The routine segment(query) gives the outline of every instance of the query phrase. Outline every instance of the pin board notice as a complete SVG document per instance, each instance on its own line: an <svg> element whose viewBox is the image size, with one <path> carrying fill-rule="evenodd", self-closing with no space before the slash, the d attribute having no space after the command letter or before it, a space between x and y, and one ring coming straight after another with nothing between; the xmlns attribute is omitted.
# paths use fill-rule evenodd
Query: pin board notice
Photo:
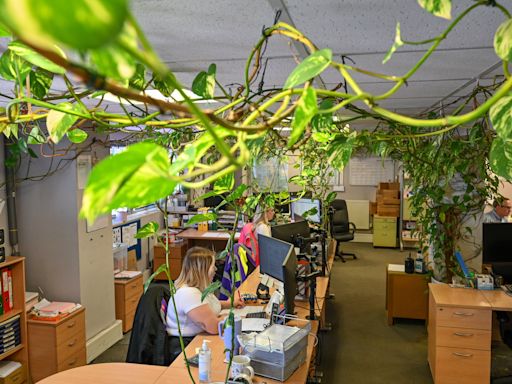
<svg viewBox="0 0 512 384"><path fill-rule="evenodd" d="M394 161L380 158L351 158L349 162L349 184L355 186L376 186L381 182L385 182L394 180Z"/></svg>

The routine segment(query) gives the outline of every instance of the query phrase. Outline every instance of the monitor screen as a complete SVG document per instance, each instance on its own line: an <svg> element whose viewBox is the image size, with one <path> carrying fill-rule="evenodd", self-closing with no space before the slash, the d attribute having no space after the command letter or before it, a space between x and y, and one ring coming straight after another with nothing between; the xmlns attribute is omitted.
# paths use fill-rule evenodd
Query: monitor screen
<svg viewBox="0 0 512 384"><path fill-rule="evenodd" d="M297 265L297 258L295 253L293 244L288 243L281 240L258 234L258 243L260 255L260 273L268 275L282 282L284 287L284 295L285 309L287 314L294 314L294 302L297 291L296 275Z"/></svg>
<svg viewBox="0 0 512 384"><path fill-rule="evenodd" d="M290 223L272 226L271 229L272 237L292 244L296 244L295 236L299 235L305 238L310 238L310 230L307 221L299 221Z"/></svg>
<svg viewBox="0 0 512 384"><path fill-rule="evenodd" d="M293 219L295 215L303 216L304 212L309 211L314 208L316 208L316 213L312 215L307 215L306 219L316 223L320 223L321 219L321 205L319 200L306 198L302 198L291 202L291 214Z"/></svg>
<svg viewBox="0 0 512 384"><path fill-rule="evenodd" d="M512 263L512 223L484 223L483 228L482 249L483 255L482 262L490 264L494 262L508 262Z"/></svg>
<svg viewBox="0 0 512 384"><path fill-rule="evenodd" d="M268 275L284 283L283 268L283 264L289 253L294 252L294 245L284 241L259 234L258 237L258 243L260 262L260 273Z"/></svg>

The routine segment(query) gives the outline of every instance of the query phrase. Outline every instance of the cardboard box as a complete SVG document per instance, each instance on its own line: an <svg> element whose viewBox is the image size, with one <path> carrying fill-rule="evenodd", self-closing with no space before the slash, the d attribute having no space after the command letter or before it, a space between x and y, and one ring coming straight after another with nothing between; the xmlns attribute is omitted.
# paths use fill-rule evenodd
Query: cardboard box
<svg viewBox="0 0 512 384"><path fill-rule="evenodd" d="M377 215L382 216L395 217L399 217L399 207L395 206L379 205L377 207Z"/></svg>
<svg viewBox="0 0 512 384"><path fill-rule="evenodd" d="M382 204L389 205L400 205L400 199L394 198L383 197L382 200Z"/></svg>
<svg viewBox="0 0 512 384"><path fill-rule="evenodd" d="M381 193L382 197L385 198L399 199L399 190L382 190Z"/></svg>

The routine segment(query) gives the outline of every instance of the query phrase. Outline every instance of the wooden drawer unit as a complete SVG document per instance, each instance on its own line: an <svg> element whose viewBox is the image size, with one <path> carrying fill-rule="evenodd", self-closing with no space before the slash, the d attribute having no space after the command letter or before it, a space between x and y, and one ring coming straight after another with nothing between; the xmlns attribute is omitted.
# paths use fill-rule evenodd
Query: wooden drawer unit
<svg viewBox="0 0 512 384"><path fill-rule="evenodd" d="M179 275L181 271L182 266L182 262L188 248L186 241L174 244L170 244L169 249L169 263L171 279L175 280ZM165 248L160 245L155 245L154 248L153 273L157 270L159 266L166 263ZM155 279L160 280L167 280L167 275L162 272L155 277Z"/></svg>
<svg viewBox="0 0 512 384"><path fill-rule="evenodd" d="M492 312L491 307L479 291L459 288L451 288L447 285L435 284L429 284L428 356L432 375L436 384L460 383L473 384L489 383L490 379L491 335L491 326Z"/></svg>
<svg viewBox="0 0 512 384"><path fill-rule="evenodd" d="M131 279L115 279L115 305L116 319L122 320L124 333L131 330L136 309L139 300L143 292L143 282L142 275L139 275Z"/></svg>
<svg viewBox="0 0 512 384"><path fill-rule="evenodd" d="M50 321L32 320L28 319L28 333L30 368L31 377L33 382L36 382L55 373L68 369L86 364L85 315L85 310L82 308L56 322Z"/></svg>

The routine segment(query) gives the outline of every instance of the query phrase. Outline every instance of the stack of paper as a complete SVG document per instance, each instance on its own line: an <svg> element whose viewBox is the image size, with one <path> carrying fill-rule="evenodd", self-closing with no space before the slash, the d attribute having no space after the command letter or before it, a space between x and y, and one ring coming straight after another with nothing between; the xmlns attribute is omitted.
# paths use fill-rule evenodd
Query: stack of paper
<svg viewBox="0 0 512 384"><path fill-rule="evenodd" d="M26 312L30 311L34 306L36 304L39 302L39 296L38 292L25 292L25 304Z"/></svg>
<svg viewBox="0 0 512 384"><path fill-rule="evenodd" d="M135 277L141 274L143 272L137 271L122 271L114 275L114 278L119 279L130 279Z"/></svg>
<svg viewBox="0 0 512 384"><path fill-rule="evenodd" d="M33 314L39 319L56 320L68 314L73 312L81 307L81 305L76 303L68 302L50 302L45 299L43 299L33 307Z"/></svg>

